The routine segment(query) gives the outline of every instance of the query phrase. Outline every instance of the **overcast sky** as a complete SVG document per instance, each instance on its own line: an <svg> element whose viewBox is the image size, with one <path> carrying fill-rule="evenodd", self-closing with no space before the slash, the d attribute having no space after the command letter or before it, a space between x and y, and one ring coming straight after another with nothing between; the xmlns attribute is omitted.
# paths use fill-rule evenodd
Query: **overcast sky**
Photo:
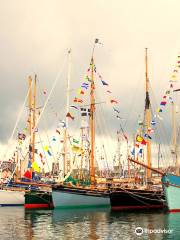
<svg viewBox="0 0 180 240"><path fill-rule="evenodd" d="M10 136L17 117L18 112L24 100L27 90L27 76L31 74L37 73L39 81L49 90L59 70L60 71L63 60L68 48L72 48L72 85L78 86L82 81L81 79L86 70L89 63L94 39L99 38L103 45L97 48L95 54L95 61L100 73L109 84L114 95L118 99L122 115L128 118L127 124L133 125L137 120L137 116L142 109L144 104L144 48L149 47L149 72L151 84L153 88L155 96L158 102L167 86L168 81L180 49L180 27L179 14L180 4L179 0L114 0L110 1L106 0L93 0L89 1L81 0L72 1L52 0L33 0L29 1L23 0L8 0L4 1L0 0L0 51L1 55L0 66L0 108L1 112L0 123L0 147L6 144ZM63 89L59 87L57 94L61 102Z"/></svg>

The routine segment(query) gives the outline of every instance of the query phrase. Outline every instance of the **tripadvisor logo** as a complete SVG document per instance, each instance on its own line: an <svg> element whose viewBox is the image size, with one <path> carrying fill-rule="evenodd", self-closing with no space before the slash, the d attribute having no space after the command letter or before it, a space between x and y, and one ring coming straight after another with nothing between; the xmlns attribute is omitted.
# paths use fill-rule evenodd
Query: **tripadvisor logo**
<svg viewBox="0 0 180 240"><path fill-rule="evenodd" d="M135 229L135 233L137 236L141 236L143 233L143 228L139 227L136 227Z"/></svg>

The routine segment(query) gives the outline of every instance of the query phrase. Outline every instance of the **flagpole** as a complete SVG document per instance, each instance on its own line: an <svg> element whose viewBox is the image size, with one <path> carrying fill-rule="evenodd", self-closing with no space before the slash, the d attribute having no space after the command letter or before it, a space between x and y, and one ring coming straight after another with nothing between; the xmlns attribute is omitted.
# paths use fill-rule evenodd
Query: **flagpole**
<svg viewBox="0 0 180 240"><path fill-rule="evenodd" d="M30 135L29 142L29 160L32 165L32 79L30 75L28 79L29 83L29 92L28 101L29 105L28 103L29 107L29 116L28 120L29 126L29 137ZM31 176L32 179L32 168L30 168Z"/></svg>
<svg viewBox="0 0 180 240"><path fill-rule="evenodd" d="M33 100L33 124L32 128L33 128L32 148L32 164L35 160L35 139L36 133L35 129L36 123L36 88L37 80L37 76L35 75L34 83L34 87ZM32 168L31 166L31 170L32 172Z"/></svg>

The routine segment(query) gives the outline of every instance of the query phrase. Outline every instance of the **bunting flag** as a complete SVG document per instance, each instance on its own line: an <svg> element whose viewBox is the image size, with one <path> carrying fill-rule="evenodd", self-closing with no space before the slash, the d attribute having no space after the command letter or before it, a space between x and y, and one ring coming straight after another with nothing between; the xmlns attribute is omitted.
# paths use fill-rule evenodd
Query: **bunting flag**
<svg viewBox="0 0 180 240"><path fill-rule="evenodd" d="M78 91L78 94L82 94L83 96L84 92L82 89L78 89L77 93Z"/></svg>
<svg viewBox="0 0 180 240"><path fill-rule="evenodd" d="M45 164L45 162L43 160L43 155L40 153L39 155L41 159L41 162L44 166Z"/></svg>
<svg viewBox="0 0 180 240"><path fill-rule="evenodd" d="M143 122L140 120L139 119L138 124L139 126L143 126Z"/></svg>
<svg viewBox="0 0 180 240"><path fill-rule="evenodd" d="M64 128L66 128L66 124L65 121L60 121L58 125Z"/></svg>
<svg viewBox="0 0 180 240"><path fill-rule="evenodd" d="M78 107L77 107L73 105L70 106L70 107L78 110Z"/></svg>
<svg viewBox="0 0 180 240"><path fill-rule="evenodd" d="M163 109L159 108L158 107L157 112L162 112L162 110Z"/></svg>
<svg viewBox="0 0 180 240"><path fill-rule="evenodd" d="M24 174L24 177L28 179L31 179L32 178L31 173L28 169Z"/></svg>
<svg viewBox="0 0 180 240"><path fill-rule="evenodd" d="M28 161L28 168L31 168L32 164L31 161ZM31 159L31 158L30 157L30 159Z"/></svg>
<svg viewBox="0 0 180 240"><path fill-rule="evenodd" d="M119 114L121 112L119 110L113 107L113 110Z"/></svg>
<svg viewBox="0 0 180 240"><path fill-rule="evenodd" d="M108 83L104 82L106 81L101 80L101 81L104 86L108 86Z"/></svg>
<svg viewBox="0 0 180 240"><path fill-rule="evenodd" d="M148 133L153 133L154 131L155 130L149 127L148 129Z"/></svg>
<svg viewBox="0 0 180 240"><path fill-rule="evenodd" d="M167 102L166 101L162 101L160 104L161 106L165 106Z"/></svg>
<svg viewBox="0 0 180 240"><path fill-rule="evenodd" d="M148 143L143 139L141 143L142 145L146 145Z"/></svg>
<svg viewBox="0 0 180 240"><path fill-rule="evenodd" d="M143 150L144 149L140 148L138 153L142 158L143 151Z"/></svg>
<svg viewBox="0 0 180 240"><path fill-rule="evenodd" d="M75 97L73 101L77 103L83 103L83 100Z"/></svg>
<svg viewBox="0 0 180 240"><path fill-rule="evenodd" d="M34 161L32 164L32 168L35 169L33 170L39 173L40 172L40 168L37 163L37 162Z"/></svg>
<svg viewBox="0 0 180 240"><path fill-rule="evenodd" d="M173 90L173 92L175 92L180 91L180 89L177 89Z"/></svg>
<svg viewBox="0 0 180 240"><path fill-rule="evenodd" d="M66 115L66 117L70 118L70 119L74 120L74 118L69 111Z"/></svg>
<svg viewBox="0 0 180 240"><path fill-rule="evenodd" d="M55 135L54 137L53 135L52 141L56 141Z"/></svg>
<svg viewBox="0 0 180 240"><path fill-rule="evenodd" d="M111 99L110 102L112 103L116 103L117 104L119 102L113 99Z"/></svg>
<svg viewBox="0 0 180 240"><path fill-rule="evenodd" d="M81 87L87 90L89 86L89 84L87 83L82 83Z"/></svg>
<svg viewBox="0 0 180 240"><path fill-rule="evenodd" d="M133 147L131 151L131 153L134 157L135 153L135 148Z"/></svg>
<svg viewBox="0 0 180 240"><path fill-rule="evenodd" d="M111 94L112 92L109 90L106 91Z"/></svg>
<svg viewBox="0 0 180 240"><path fill-rule="evenodd" d="M90 109L86 108L80 108L81 112L81 116L90 116Z"/></svg>
<svg viewBox="0 0 180 240"><path fill-rule="evenodd" d="M142 142L143 138L139 135L136 136L136 141L140 143Z"/></svg>
<svg viewBox="0 0 180 240"><path fill-rule="evenodd" d="M60 131L57 129L56 128L56 132L60 135Z"/></svg>
<svg viewBox="0 0 180 240"><path fill-rule="evenodd" d="M72 151L75 153L77 153L81 152L81 148L77 146L73 145L72 147Z"/></svg>
<svg viewBox="0 0 180 240"><path fill-rule="evenodd" d="M18 139L21 140L25 140L26 139L26 135L23 133L18 133Z"/></svg>
<svg viewBox="0 0 180 240"><path fill-rule="evenodd" d="M144 133L144 137L147 138L152 139L151 136L146 133L145 135Z"/></svg>
<svg viewBox="0 0 180 240"><path fill-rule="evenodd" d="M77 140L73 138L73 143L78 144L79 144L79 140Z"/></svg>
<svg viewBox="0 0 180 240"><path fill-rule="evenodd" d="M46 145L44 148L45 151L48 151L49 149L50 148Z"/></svg>
<svg viewBox="0 0 180 240"><path fill-rule="evenodd" d="M135 147L139 148L139 143L135 143Z"/></svg>
<svg viewBox="0 0 180 240"><path fill-rule="evenodd" d="M156 125L156 121L154 120L152 120L151 123L151 125L154 125L152 126Z"/></svg>
<svg viewBox="0 0 180 240"><path fill-rule="evenodd" d="M47 152L49 156L52 156L51 152L48 150Z"/></svg>

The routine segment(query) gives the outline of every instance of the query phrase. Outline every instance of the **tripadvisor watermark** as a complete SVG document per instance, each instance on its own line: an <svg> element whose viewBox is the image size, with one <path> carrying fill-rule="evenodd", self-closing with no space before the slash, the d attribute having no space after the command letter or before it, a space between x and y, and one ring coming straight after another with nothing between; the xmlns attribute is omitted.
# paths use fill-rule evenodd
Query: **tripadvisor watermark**
<svg viewBox="0 0 180 240"><path fill-rule="evenodd" d="M135 230L135 234L138 236L140 236L144 234L170 234L174 231L171 229L149 229L140 227L136 227Z"/></svg>

